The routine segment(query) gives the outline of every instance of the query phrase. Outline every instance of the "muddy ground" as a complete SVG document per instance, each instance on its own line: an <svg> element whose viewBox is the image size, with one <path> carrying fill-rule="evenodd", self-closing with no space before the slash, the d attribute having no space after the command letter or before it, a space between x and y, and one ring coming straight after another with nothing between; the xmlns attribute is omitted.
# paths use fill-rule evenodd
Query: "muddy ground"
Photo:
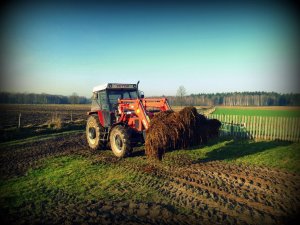
<svg viewBox="0 0 300 225"><path fill-rule="evenodd" d="M230 164L220 161L196 162L177 156L165 156L175 163L168 164L160 163L148 163L138 165L126 160L118 160L106 151L92 152L86 148L85 135L80 133L48 140L8 147L1 147L0 156L0 176L2 180L26 175L29 169L37 168L50 157L68 155L80 155L90 159L95 163L117 164L129 173L133 174L137 185L141 183L157 190L171 200L172 204L166 204L162 202L111 201L105 201L101 199L95 199L91 201L81 201L75 196L71 196L61 190L54 194L55 206L42 205L42 212L39 216L31 213L37 206L31 202L21 205L18 210L11 211L1 204L1 221L12 224L293 224L299 212L300 199L299 194L300 175L298 175L264 167L244 166ZM142 152L136 152L136 157L145 158ZM178 212L178 207L187 209L186 213ZM43 191L47 194L46 187Z"/></svg>
<svg viewBox="0 0 300 225"><path fill-rule="evenodd" d="M46 123L53 117L57 116L61 118L62 122L67 122L72 120L74 121L84 119L82 120L86 120L87 115L86 114L90 109L90 105L52 105L38 104L34 105L18 104L5 104L0 106L0 128L2 129L4 128L17 127L19 122L19 114L21 114L21 127L35 126L39 126Z"/></svg>
<svg viewBox="0 0 300 225"><path fill-rule="evenodd" d="M29 137L32 137L44 134L51 134L59 132L73 130L84 129L87 117L87 113L90 109L90 105L45 105L41 104L31 105L5 104L0 106L0 143L3 142L21 139ZM21 126L19 128L19 121ZM19 120L20 115L20 122Z"/></svg>

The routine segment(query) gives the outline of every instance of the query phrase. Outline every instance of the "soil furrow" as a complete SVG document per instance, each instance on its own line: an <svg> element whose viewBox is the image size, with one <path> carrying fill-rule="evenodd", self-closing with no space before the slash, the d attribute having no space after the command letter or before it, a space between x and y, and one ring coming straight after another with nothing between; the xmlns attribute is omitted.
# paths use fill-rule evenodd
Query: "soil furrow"
<svg viewBox="0 0 300 225"><path fill-rule="evenodd" d="M211 172L206 173L206 171L197 172L189 170L188 173L184 173L184 169L177 173L180 174L190 174L187 176L180 176L188 180L195 181L209 187L214 187L227 193L233 194L237 196L245 195L248 199L253 199L253 201L262 203L266 205L272 204L272 206L285 211L287 213L293 210L293 203L297 203L297 199L293 198L293 194L289 192L276 188L275 191L270 183L267 188L262 186L255 185L255 183L250 181L246 180L247 178L242 176L234 179L230 175L221 173L220 172L214 173L208 179L207 175ZM285 201L288 199L292 200L289 202ZM172 171L177 171L173 169Z"/></svg>
<svg viewBox="0 0 300 225"><path fill-rule="evenodd" d="M187 172L199 174L211 174L211 175L215 174L220 177L232 180L240 181L240 185L244 182L245 182L256 190L268 190L272 191L273 194L289 196L292 197L294 192L299 190L299 186L291 185L287 185L292 182L287 181L289 180L279 182L274 177L273 181L271 178L264 178L256 176L254 176L251 174L246 175L243 173L238 173L238 172L234 170L228 171L221 169L218 168L214 170L213 168L207 168L207 170L204 166L203 169L195 168L184 168L183 170Z"/></svg>

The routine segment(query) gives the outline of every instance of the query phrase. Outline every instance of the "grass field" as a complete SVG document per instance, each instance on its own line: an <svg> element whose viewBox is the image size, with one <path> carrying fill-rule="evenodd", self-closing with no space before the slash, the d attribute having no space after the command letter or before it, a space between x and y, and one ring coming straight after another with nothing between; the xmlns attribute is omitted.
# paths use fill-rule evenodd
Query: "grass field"
<svg viewBox="0 0 300 225"><path fill-rule="evenodd" d="M0 185L0 205L13 209L17 209L28 202L34 203L35 207L33 211L35 216L40 215L43 210L43 204L47 204L47 207L56 207L55 197L62 189L66 197L73 196L77 202L90 201L94 199L111 200L122 200L145 201L151 202L155 201L167 204L171 204L172 200L157 190L150 187L145 183L137 183L136 173L127 169L134 165L138 168L142 166L149 166L149 162L143 157L133 157L127 158L119 162L117 161L110 162L101 160L106 157L113 157L111 151L105 151L100 154L94 154L89 157L77 154L60 157L51 157L36 169L30 169L24 176L1 180ZM172 166L180 166L180 164L190 162L199 163L220 160L230 164L253 166L259 165L300 174L300 143L280 142L264 142L238 141L229 139L225 139L220 141L211 142L208 146L189 150L180 150L167 153L164 160L159 167ZM184 212L186 209L178 207L178 212ZM147 179L147 175L142 175L143 179Z"/></svg>
<svg viewBox="0 0 300 225"><path fill-rule="evenodd" d="M53 208L57 207L56 196L63 190L64 195L59 198L67 198L63 201L71 201L80 204L86 201L91 201L95 199L101 199L105 201L121 201L128 200L133 201L160 202L171 205L172 199L168 198L160 191L150 187L145 183L137 183L136 173L128 169L129 165L134 165L138 168L142 166L146 166L150 164L141 157L134 157L128 158L120 162L109 163L101 160L97 154L89 157L78 155L72 155L50 158L42 164L36 169L30 169L25 176L11 178L0 182L0 205L13 210L18 210L29 202L34 205L31 216L37 217L43 213L43 206L47 204L47 208ZM232 164L253 166L257 165L270 167L292 172L300 173L300 155L299 150L300 144L294 144L287 142L262 142L236 141L228 139L211 143L205 147L188 150L173 151L166 154L165 159L159 167L172 166L177 166L181 163L193 161L194 163L198 163L219 160ZM179 207L175 210L180 213L190 213L184 208ZM112 153L109 151L104 151L105 157L111 157ZM146 173L137 180L148 179Z"/></svg>
<svg viewBox="0 0 300 225"><path fill-rule="evenodd" d="M298 107L217 107L215 112L214 113L214 114L235 115L254 116L258 116L279 117L300 117L300 108Z"/></svg>

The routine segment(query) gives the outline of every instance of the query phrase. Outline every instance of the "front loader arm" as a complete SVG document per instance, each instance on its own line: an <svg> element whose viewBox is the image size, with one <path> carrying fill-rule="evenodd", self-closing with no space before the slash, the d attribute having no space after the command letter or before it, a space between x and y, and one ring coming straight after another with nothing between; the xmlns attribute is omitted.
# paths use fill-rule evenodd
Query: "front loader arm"
<svg viewBox="0 0 300 225"><path fill-rule="evenodd" d="M119 99L118 101L119 105L119 109L118 109L121 116L120 120L125 120L125 117L126 113L135 113L135 114L139 119L142 123L146 131L149 128L150 120L146 112L146 110L140 99Z"/></svg>
<svg viewBox="0 0 300 225"><path fill-rule="evenodd" d="M156 108L160 110L158 111L164 111L171 110L171 108L166 98L145 98L143 99L142 100L143 104L146 110L148 110L148 108Z"/></svg>
<svg viewBox="0 0 300 225"><path fill-rule="evenodd" d="M148 115L148 111L154 108L154 109L158 109L160 111L164 111L171 110L171 108L166 98L146 98L142 99L119 99L118 102L118 112L121 116L118 122L122 122L126 123L130 126L132 127L134 126L137 130L141 131L143 130L148 130L148 129L150 125L150 120ZM134 123L138 121L140 125L135 127ZM143 124L144 129L142 127Z"/></svg>

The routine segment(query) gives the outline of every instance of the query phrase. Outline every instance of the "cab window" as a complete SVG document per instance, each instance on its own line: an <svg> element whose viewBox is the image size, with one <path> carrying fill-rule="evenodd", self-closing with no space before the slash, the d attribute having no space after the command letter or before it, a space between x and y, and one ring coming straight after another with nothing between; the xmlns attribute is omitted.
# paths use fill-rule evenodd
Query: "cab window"
<svg viewBox="0 0 300 225"><path fill-rule="evenodd" d="M105 91L100 91L102 92L98 92L98 101L101 106L101 109L104 110L109 110L109 108L107 102L107 96Z"/></svg>

